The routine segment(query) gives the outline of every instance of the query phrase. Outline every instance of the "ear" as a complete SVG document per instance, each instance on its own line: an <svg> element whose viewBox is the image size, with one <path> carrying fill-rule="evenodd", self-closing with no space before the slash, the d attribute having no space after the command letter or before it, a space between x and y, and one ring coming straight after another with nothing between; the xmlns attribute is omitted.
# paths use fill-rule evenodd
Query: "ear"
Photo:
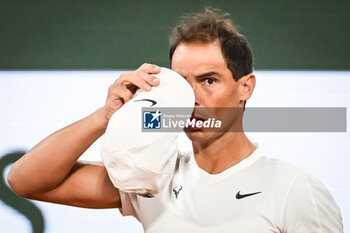
<svg viewBox="0 0 350 233"><path fill-rule="evenodd" d="M243 102L249 99L251 96L255 87L256 81L255 75L251 73L249 74L248 74L239 79L238 82L240 85L240 100Z"/></svg>

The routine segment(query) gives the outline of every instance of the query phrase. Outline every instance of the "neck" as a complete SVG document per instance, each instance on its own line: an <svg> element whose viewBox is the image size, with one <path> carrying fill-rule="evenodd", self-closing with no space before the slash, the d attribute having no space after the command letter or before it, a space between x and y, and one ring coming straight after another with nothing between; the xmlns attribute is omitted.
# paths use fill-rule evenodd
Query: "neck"
<svg viewBox="0 0 350 233"><path fill-rule="evenodd" d="M245 134L241 131L242 132L229 132L225 133L220 137L213 141L209 143L197 143L193 142L193 149L196 161L199 167L205 171L211 174L217 174L235 165L252 154L256 147L253 143L249 141Z"/></svg>

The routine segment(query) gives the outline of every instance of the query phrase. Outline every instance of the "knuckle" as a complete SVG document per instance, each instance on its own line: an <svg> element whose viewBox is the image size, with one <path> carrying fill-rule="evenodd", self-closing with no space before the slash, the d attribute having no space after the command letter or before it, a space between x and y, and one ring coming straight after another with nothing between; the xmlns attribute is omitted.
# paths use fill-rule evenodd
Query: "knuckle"
<svg viewBox="0 0 350 233"><path fill-rule="evenodd" d="M143 80L142 75L136 75L132 77L130 81L136 85L137 85L143 82Z"/></svg>
<svg viewBox="0 0 350 233"><path fill-rule="evenodd" d="M131 97L130 93L126 92L122 92L124 93L121 93L121 97L126 101L130 100L131 98Z"/></svg>
<svg viewBox="0 0 350 233"><path fill-rule="evenodd" d="M124 72L122 73L121 73L119 77L116 81L120 80L121 79L126 78L124 77L128 75L126 74L128 73Z"/></svg>
<svg viewBox="0 0 350 233"><path fill-rule="evenodd" d="M114 85L110 85L108 89L108 91L110 94L113 90L114 89Z"/></svg>
<svg viewBox="0 0 350 233"><path fill-rule="evenodd" d="M129 91L126 93L128 98L131 99L133 96L133 94Z"/></svg>
<svg viewBox="0 0 350 233"><path fill-rule="evenodd" d="M116 84L121 85L125 84L125 82L133 82L133 79L134 81L136 76L138 76L134 73L136 72L126 72L122 74L121 75L120 77L117 81L116 79Z"/></svg>
<svg viewBox="0 0 350 233"><path fill-rule="evenodd" d="M117 80L118 82L118 80L122 80L126 79L132 75L132 72L123 72L119 77Z"/></svg>
<svg viewBox="0 0 350 233"><path fill-rule="evenodd" d="M144 71L145 72L151 69L152 69L153 65L149 63L144 63L136 70L139 71Z"/></svg>
<svg viewBox="0 0 350 233"><path fill-rule="evenodd" d="M156 77L152 75L148 75L147 78L148 81L152 81L155 77L156 79Z"/></svg>

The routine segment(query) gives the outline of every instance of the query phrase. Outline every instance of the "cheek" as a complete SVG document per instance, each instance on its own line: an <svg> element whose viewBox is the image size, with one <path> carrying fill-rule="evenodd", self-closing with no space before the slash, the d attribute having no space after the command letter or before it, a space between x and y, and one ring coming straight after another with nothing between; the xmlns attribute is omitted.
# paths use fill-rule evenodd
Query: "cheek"
<svg viewBox="0 0 350 233"><path fill-rule="evenodd" d="M218 85L211 87L207 87L199 85L194 87L194 91L196 96L196 101L201 105L204 107L235 107L239 103L238 92L237 87L231 84L219 83Z"/></svg>
<svg viewBox="0 0 350 233"><path fill-rule="evenodd" d="M239 104L238 91L235 87L231 86L222 86L217 92L213 93L213 100L214 98L216 102L218 107L232 107L237 106L238 102Z"/></svg>

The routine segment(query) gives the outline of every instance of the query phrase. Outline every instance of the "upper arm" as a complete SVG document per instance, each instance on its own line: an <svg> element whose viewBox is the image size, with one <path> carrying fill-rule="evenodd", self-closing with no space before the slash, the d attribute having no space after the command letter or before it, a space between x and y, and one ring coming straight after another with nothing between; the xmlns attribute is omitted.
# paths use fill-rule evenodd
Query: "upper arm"
<svg viewBox="0 0 350 233"><path fill-rule="evenodd" d="M118 189L114 187L108 176L106 169L102 166L94 164L85 164L77 162L70 172L60 184L52 190L45 192L37 193L30 196L27 198L43 201L80 207L91 208L121 208L121 203Z"/></svg>
<svg viewBox="0 0 350 233"><path fill-rule="evenodd" d="M326 188L315 178L306 174L299 174L296 178L288 194L285 204L283 215L284 228L286 233L319 232L326 232L339 233L343 232L342 218L340 210L333 198Z"/></svg>

